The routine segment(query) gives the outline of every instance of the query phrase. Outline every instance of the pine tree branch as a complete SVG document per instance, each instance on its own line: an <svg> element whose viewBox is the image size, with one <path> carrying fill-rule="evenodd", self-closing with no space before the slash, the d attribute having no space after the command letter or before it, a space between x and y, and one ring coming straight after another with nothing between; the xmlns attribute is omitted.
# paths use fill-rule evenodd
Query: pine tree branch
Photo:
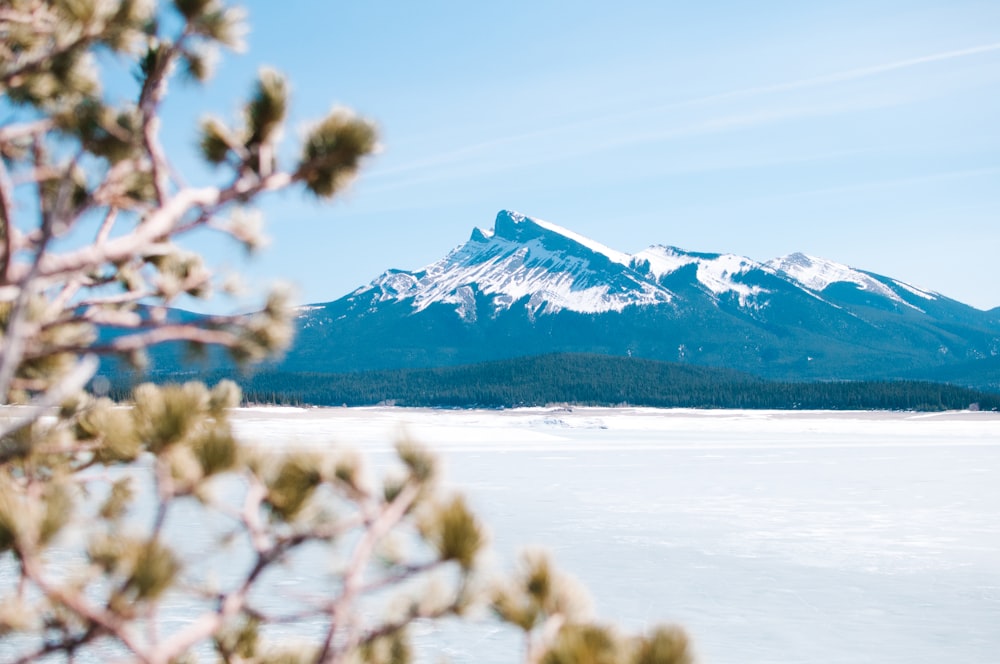
<svg viewBox="0 0 1000 664"><path fill-rule="evenodd" d="M61 381L28 404L16 408L14 417L4 420L0 426L0 438L6 437L30 424L52 408L57 406L63 401L83 388L97 370L99 364L96 356L90 354L83 357L77 364ZM0 464L8 459L0 458Z"/></svg>
<svg viewBox="0 0 1000 664"><path fill-rule="evenodd" d="M13 206L14 202L14 187L5 161L0 157L0 241L2 245L0 249L0 285L10 283L10 267L13 261L14 234L15 230Z"/></svg>
<svg viewBox="0 0 1000 664"><path fill-rule="evenodd" d="M338 658L342 652L349 652L357 646L359 639L357 632L356 617L351 614L349 609L359 597L364 573L369 564L377 544L403 517L407 513L419 494L421 488L418 482L409 481L391 503L386 506L366 529L363 536L356 546L347 569L344 573L341 592L329 609L330 624L316 659L317 663L331 662ZM334 648L338 633L343 627L346 633L341 647Z"/></svg>
<svg viewBox="0 0 1000 664"><path fill-rule="evenodd" d="M36 136L40 135L52 130L55 126L54 121L48 117L36 120L0 127L0 145L7 144L21 138Z"/></svg>
<svg viewBox="0 0 1000 664"><path fill-rule="evenodd" d="M123 354L144 349L151 346L167 342L186 341L208 345L235 346L239 341L239 336L231 331L204 329L189 325L179 324L154 327L147 332L125 336L103 345L95 345L90 347L91 352L98 354Z"/></svg>
<svg viewBox="0 0 1000 664"><path fill-rule="evenodd" d="M99 23L90 26L74 38L60 43L60 28L57 17L50 15L44 18L34 14L28 22L38 32L36 37L40 39L53 39L54 44L45 48L38 55L24 57L19 63L16 57L8 61L6 71L0 71L0 83L5 87L19 87L23 82L23 78L39 71L50 65L53 60L74 50L91 46L99 40L107 26ZM9 20L5 17L0 16L0 20Z"/></svg>
<svg viewBox="0 0 1000 664"><path fill-rule="evenodd" d="M74 652L100 635L100 630L92 626L82 634L74 637L65 636L62 640L47 642L33 652L26 654L15 660L10 664L31 664L43 660L46 656L58 653L65 653L71 662Z"/></svg>
<svg viewBox="0 0 1000 664"><path fill-rule="evenodd" d="M398 585L418 575L429 572L443 566L447 561L436 559L424 563L404 566L395 570L395 573L386 576L374 582L359 587L358 592L359 595L374 593L378 591Z"/></svg>
<svg viewBox="0 0 1000 664"><path fill-rule="evenodd" d="M249 489L244 502L243 519L254 547L257 551L257 558L253 566L238 588L230 593L219 596L219 605L217 610L205 613L158 645L155 652L155 659L149 664L167 664L195 644L218 633L224 624L244 610L249 593L261 574L295 545L290 541L272 544L268 543L268 531L260 520L261 509L268 491L263 484L251 477Z"/></svg>
<svg viewBox="0 0 1000 664"><path fill-rule="evenodd" d="M146 77L141 90L138 105L142 118L142 133L144 148L150 159L150 165L157 203L162 206L169 196L169 177L170 169L169 162L164 153L158 137L160 123L159 112L160 103L166 90L168 73L181 52L184 43L190 35L190 26L185 26L185 30L178 40L169 46L165 52L157 56L154 68Z"/></svg>
<svg viewBox="0 0 1000 664"><path fill-rule="evenodd" d="M17 295L12 308L8 315L7 325L4 331L4 346L0 353L0 404L7 404L11 383L22 361L28 335L27 322L28 308L31 298L35 296L38 285L36 281L47 247L53 236L53 230L50 216L43 215L40 241L31 265L16 287Z"/></svg>
<svg viewBox="0 0 1000 664"><path fill-rule="evenodd" d="M114 636L144 663L153 664L132 632L129 621L114 613L91 604L82 593L64 590L49 582L39 568L39 561L33 552L21 550L19 554L23 576L30 581L49 599L57 605L64 606L84 620L88 625L97 626L103 631Z"/></svg>
<svg viewBox="0 0 1000 664"><path fill-rule="evenodd" d="M292 175L283 172L277 173L252 183L241 180L224 190L213 187L183 189L170 198L165 204L148 214L130 234L110 239L102 246L90 245L62 254L49 254L40 262L37 278L46 283L71 273L95 269L105 264L123 262L141 253L145 247L172 235L185 215L196 209L216 213L224 206L239 199L285 188L296 182ZM10 276L16 281L27 271L25 266L21 266Z"/></svg>

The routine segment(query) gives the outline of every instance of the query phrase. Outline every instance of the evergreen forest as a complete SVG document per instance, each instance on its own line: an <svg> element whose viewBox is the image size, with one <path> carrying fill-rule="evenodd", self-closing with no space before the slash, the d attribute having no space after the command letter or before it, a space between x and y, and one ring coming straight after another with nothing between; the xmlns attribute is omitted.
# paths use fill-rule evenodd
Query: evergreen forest
<svg viewBox="0 0 1000 664"><path fill-rule="evenodd" d="M265 370L242 374L219 370L197 376L210 383L233 378L242 388L246 403L315 406L365 406L384 405L444 408L501 408L563 404L595 406L639 406L669 408L817 410L900 410L933 411L968 409L997 410L1000 406L1000 395L945 383L903 380L877 381L791 382L767 380L730 370L625 357L589 354L552 354L449 367L338 373L296 372ZM113 396L126 398L137 378L121 375L112 380ZM141 378L161 383L192 379L192 374L164 373Z"/></svg>

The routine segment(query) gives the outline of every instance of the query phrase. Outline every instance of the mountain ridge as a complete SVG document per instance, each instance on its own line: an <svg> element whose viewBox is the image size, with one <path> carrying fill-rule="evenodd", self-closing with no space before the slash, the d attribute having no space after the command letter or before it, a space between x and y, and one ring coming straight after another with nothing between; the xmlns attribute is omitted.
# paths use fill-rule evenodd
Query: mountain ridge
<svg viewBox="0 0 1000 664"><path fill-rule="evenodd" d="M979 310L936 293L886 276L798 252L764 262L732 254L687 251L662 243L632 254L621 252L552 223L502 209L492 229L474 228L468 240L426 267L414 271L391 269L340 299L300 308L298 340L278 367L283 370L348 371L458 365L535 354L570 352L641 356L649 359L729 368L780 380L914 379L951 366L1000 355L1000 315Z"/></svg>
<svg viewBox="0 0 1000 664"><path fill-rule="evenodd" d="M623 253L560 226L505 209L498 213L492 231L475 227L468 242L449 252L444 258L417 271L389 269L366 286L354 290L354 297L384 286L380 300L413 298L416 309L425 309L431 302L466 303L468 294L457 290L476 284L482 293L502 296L496 305L507 306L525 294L541 293L532 306L540 304L544 298L549 313L564 309L585 313L598 313L628 306L669 303L675 294L663 286L663 279L691 264L695 265L698 284L716 296L736 294L742 306L754 306L757 297L768 292L763 286L745 283L748 272L765 272L819 297L820 293L833 284L853 284L859 290L879 295L900 305L920 310L919 302L947 299L943 295L888 277L798 252L761 262L739 255L689 251L670 245L654 244L635 254ZM593 277L594 271L600 273L600 280Z"/></svg>
<svg viewBox="0 0 1000 664"><path fill-rule="evenodd" d="M986 312L900 280L800 253L762 262L732 254L689 251L658 243L634 254L623 253L557 225L505 210L500 212L492 229L474 228L467 241L419 270L390 269L339 299L300 307L296 313L296 339L283 358L267 364L268 371L329 373L454 366L550 353L576 353L622 356L741 371L763 378L782 381L933 380L944 375L953 383L996 390L996 358L1000 357L1000 308ZM177 354L162 353L169 371Z"/></svg>

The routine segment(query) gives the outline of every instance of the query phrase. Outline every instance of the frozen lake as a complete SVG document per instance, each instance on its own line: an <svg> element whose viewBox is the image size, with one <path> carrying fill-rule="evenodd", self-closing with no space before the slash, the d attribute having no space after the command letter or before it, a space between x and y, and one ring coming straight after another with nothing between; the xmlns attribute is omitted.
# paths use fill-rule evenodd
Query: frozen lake
<svg viewBox="0 0 1000 664"><path fill-rule="evenodd" d="M353 409L266 408L238 410L233 417L242 440L269 447L355 447L376 470L394 457L393 442L405 434L436 450L444 462L447 486L463 490L490 529L498 567L506 569L525 545L540 545L552 551L559 567L579 578L591 591L598 616L634 631L663 621L682 624L692 636L701 661L707 664L910 664L947 662L1000 663L1000 414L963 412L938 414L656 410L650 409L521 409L505 411L439 411L383 408ZM511 632L490 624L459 632L415 631L423 662L512 663L520 661L520 643ZM330 562L313 558L272 583L259 599L279 609L308 591L322 592ZM167 537L196 551L211 549L212 537L182 512L168 522ZM227 554L200 561L207 568L244 569L250 560ZM199 609L181 603L165 607L165 616L179 627ZM28 646L0 639L0 662ZM78 658L82 664L111 660L122 653L113 650ZM17 582L14 570L0 565L0 589ZM148 497L138 516L153 513Z"/></svg>
<svg viewBox="0 0 1000 664"><path fill-rule="evenodd" d="M437 411L376 409L241 410L237 423L246 438L268 445L354 445L377 463L391 454L392 442L404 433L437 450L444 460L449 485L462 488L490 528L495 547L506 563L526 544L550 548L560 566L580 578L591 591L598 615L634 630L661 621L679 622L691 633L702 661L713 664L1000 662L1000 416L989 413L784 413L753 411L660 411L649 409L521 409L510 411ZM517 662L516 648L507 634L486 632L473 647L456 646L447 653L454 661Z"/></svg>

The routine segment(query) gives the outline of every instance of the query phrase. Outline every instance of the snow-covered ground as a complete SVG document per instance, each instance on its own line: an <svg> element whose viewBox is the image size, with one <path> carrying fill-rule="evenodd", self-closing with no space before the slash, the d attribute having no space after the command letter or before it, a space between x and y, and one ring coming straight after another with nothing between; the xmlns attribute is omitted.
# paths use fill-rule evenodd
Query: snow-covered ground
<svg viewBox="0 0 1000 664"><path fill-rule="evenodd" d="M464 491L490 528L499 567L507 567L521 548L537 544L551 549L560 567L580 578L590 590L599 616L634 631L667 620L687 627L705 664L833 664L1000 663L1000 414L971 412L928 414L554 408L499 411L443 411L382 408L350 409L256 408L233 413L241 439L264 446L357 447L376 472L391 459L394 440L407 435L437 450L445 465L447 484ZM514 663L520 660L516 635L491 623L451 630L423 629L415 634L424 662ZM329 584L330 559L307 551L254 597L261 607L276 611ZM187 552L213 550L214 536L229 524L195 525L199 514L178 510L168 519L167 538ZM221 579L250 563L246 555L229 552L190 558L207 576ZM162 609L170 627L187 623L200 607L175 602ZM10 558L0 560L0 588L17 582ZM0 638L0 662L25 649L24 644ZM82 664L113 659L122 653L113 650L78 657ZM139 518L152 513L151 497L140 492ZM322 627L304 624L302 635Z"/></svg>
<svg viewBox="0 0 1000 664"><path fill-rule="evenodd" d="M387 458L393 441L403 435L418 439L442 454L450 484L464 489L491 529L496 550L506 562L528 543L551 549L560 565L589 586L599 615L635 630L664 620L682 623L692 634L704 662L717 664L810 663L999 662L1000 654L1000 415L989 413L859 413L616 409L519 409L507 411L443 411L373 408L369 409L263 409L239 411L236 418L243 436L261 445L355 446L377 465ZM509 634L485 630L473 643L456 640L445 653L454 661L516 662ZM441 635L425 634L428 645Z"/></svg>

